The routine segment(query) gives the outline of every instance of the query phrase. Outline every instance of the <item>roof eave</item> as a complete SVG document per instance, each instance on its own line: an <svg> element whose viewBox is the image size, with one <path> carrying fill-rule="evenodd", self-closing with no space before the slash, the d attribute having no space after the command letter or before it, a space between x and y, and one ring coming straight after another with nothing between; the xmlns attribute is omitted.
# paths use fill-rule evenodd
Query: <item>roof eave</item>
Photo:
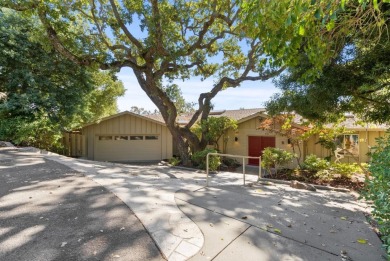
<svg viewBox="0 0 390 261"><path fill-rule="evenodd" d="M141 115L129 111L125 111L116 114L105 117L99 120L82 126L81 129L92 125L99 124L104 121L105 121L118 117L125 115L129 115L137 117L143 119L159 124L163 126L166 126L166 124L162 122L158 121L148 117Z"/></svg>

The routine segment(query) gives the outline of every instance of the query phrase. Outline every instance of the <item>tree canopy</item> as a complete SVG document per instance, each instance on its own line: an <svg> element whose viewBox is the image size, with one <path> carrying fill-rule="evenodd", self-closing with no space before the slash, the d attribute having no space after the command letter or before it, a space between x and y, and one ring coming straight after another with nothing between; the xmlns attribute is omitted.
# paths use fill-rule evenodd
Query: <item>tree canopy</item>
<svg viewBox="0 0 390 261"><path fill-rule="evenodd" d="M311 82L307 83L302 80L301 75L307 71L310 65L303 60L300 66L291 69L277 81L277 86L282 90L282 94L276 94L266 105L271 114L277 114L283 111L295 111L306 118L314 120L331 121L339 117L346 112L353 112L361 116L361 118L370 121L382 123L390 121L390 45L388 41L382 45L372 46L367 46L355 45L353 54L347 51L341 52L339 56L332 64L325 66L320 76Z"/></svg>
<svg viewBox="0 0 390 261"><path fill-rule="evenodd" d="M98 66L102 69L119 69L123 67L131 67L141 87L158 108L169 128L183 158L188 158L186 146L190 145L195 151L205 147L207 143L203 134L199 139L190 129L198 119L206 119L211 109L211 99L215 97L219 91L229 87L236 87L244 81L266 80L280 73L284 68L273 67L264 63L262 43L259 38L249 37L243 32L240 1L218 1L159 1L155 0L145 1L81 1L65 2L57 0L48 2L23 1L4 1L4 5L21 11L27 15L38 17L45 29L51 44L57 52L77 64L87 66ZM201 93L192 118L185 126L178 126L175 121L179 112L169 94L161 88L162 84L177 79L187 80L191 77L214 78L214 83L209 92Z"/></svg>
<svg viewBox="0 0 390 261"><path fill-rule="evenodd" d="M51 49L47 49L34 39L33 32L40 29L33 21L22 18L13 12L3 10L0 14L0 92L4 95L0 102L0 135L2 139L12 140L17 143L33 144L39 146L49 146L58 140L62 131L77 127L84 122L93 120L116 112L116 97L123 94L124 90L121 83L115 81L110 73L91 69L76 65Z"/></svg>
<svg viewBox="0 0 390 261"><path fill-rule="evenodd" d="M275 31L266 31L271 41L278 41L277 34L282 34L284 39L275 50L270 48L270 52L281 52L277 61L282 61L288 64L288 69L276 82L277 87L281 89L283 93L274 95L266 105L269 112L274 115L287 111L294 111L311 120L330 121L336 121L344 112L352 112L358 114L365 120L379 122L385 122L389 121L390 96L389 53L390 48L388 27L390 23L390 1L310 1L293 1L289 3L282 1L272 5L283 6L293 11L285 15L286 24L275 24ZM275 13L268 14L272 20L283 16L282 9L275 8ZM258 19L268 19L266 15ZM295 49L294 44L301 47Z"/></svg>
<svg viewBox="0 0 390 261"><path fill-rule="evenodd" d="M210 2L205 0L195 1L178 0L174 1L163 0L137 1L122 0L86 1L32 1L4 0L2 5L21 11L28 16L38 18L45 29L47 38L56 51L74 63L84 66L97 66L102 69L113 69L118 70L123 67L131 67L140 86L160 111L177 145L184 162L188 159L188 145L196 151L202 149L207 145L206 132L199 137L190 130L197 120L206 120L212 107L211 101L222 89L239 86L244 81L267 80L281 73L286 66L297 65L295 58L297 53L306 52L315 68L319 68L337 45L333 43L329 52L325 52L328 39L342 39L341 35L346 35L354 29L348 25L338 24L339 10L353 10L354 1L333 1L328 5L329 1L320 0L274 1L263 0L259 1L218 0ZM214 82L209 91L200 94L193 116L184 127L175 123L179 112L175 102L161 86L174 80L186 80L196 76L201 79L212 78ZM360 0L355 12L344 12L345 21L365 22L368 31L372 17L378 21L376 27L381 27L381 14L376 12L380 3L376 1ZM325 54L317 61L319 51Z"/></svg>
<svg viewBox="0 0 390 261"><path fill-rule="evenodd" d="M380 1L376 0L294 0L266 1L250 0L243 3L243 9L246 14L247 30L253 35L262 39L265 52L270 56L270 62L274 64L284 64L291 68L300 65L301 61L300 56L305 55L307 61L310 65L302 76L306 80L315 79L322 70L323 66L332 62L332 59L338 56L340 51L353 39L359 38L362 43L377 44L381 39L389 37L388 25L389 11L389 0Z"/></svg>

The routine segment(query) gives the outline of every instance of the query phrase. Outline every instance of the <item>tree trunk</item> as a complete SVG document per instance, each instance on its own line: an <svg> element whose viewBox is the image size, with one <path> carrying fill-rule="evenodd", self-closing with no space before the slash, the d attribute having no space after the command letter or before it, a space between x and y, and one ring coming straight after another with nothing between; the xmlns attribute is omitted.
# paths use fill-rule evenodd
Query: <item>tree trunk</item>
<svg viewBox="0 0 390 261"><path fill-rule="evenodd" d="M203 150L207 146L207 142L205 138L205 133L203 133L200 140L190 129L195 122L195 120L182 127L178 125L176 121L177 117L177 108L164 91L158 86L159 80L154 78L153 74L143 72L133 69L135 75L141 87L159 110L167 126L171 133L175 145L176 145L182 161L183 165L188 165L190 159L189 148L194 152ZM194 115L199 116L203 119L207 118L211 109L210 104L209 97L204 104L198 108Z"/></svg>
<svg viewBox="0 0 390 261"><path fill-rule="evenodd" d="M187 128L178 126L176 123L172 124L168 121L167 126L172 136L174 146L176 146L183 165L189 165L190 157L190 151L193 153L199 151L204 150L207 145L206 139L199 140L198 137Z"/></svg>
<svg viewBox="0 0 390 261"><path fill-rule="evenodd" d="M172 132L172 135L174 143L172 144L176 145L183 165L188 166L190 161L189 162L190 158L188 145L181 136L181 135L175 132Z"/></svg>

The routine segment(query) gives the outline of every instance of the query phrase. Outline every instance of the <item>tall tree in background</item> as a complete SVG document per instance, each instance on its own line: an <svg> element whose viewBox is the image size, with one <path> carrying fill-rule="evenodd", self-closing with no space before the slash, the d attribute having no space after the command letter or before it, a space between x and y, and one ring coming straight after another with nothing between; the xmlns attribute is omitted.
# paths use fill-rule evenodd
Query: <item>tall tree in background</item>
<svg viewBox="0 0 390 261"><path fill-rule="evenodd" d="M92 120L116 112L116 97L124 93L124 89L121 83L115 81L109 72L100 72L96 69L86 68L77 65L50 49L45 49L41 44L34 40L33 32L39 29L32 20L24 19L10 11L0 12L0 92L4 95L0 102L0 139L11 140L17 143L22 143L50 149L61 138L61 131L80 126L83 122Z"/></svg>
<svg viewBox="0 0 390 261"><path fill-rule="evenodd" d="M66 58L80 65L89 66L98 66L102 69L119 69L123 67L131 67L141 87L160 111L173 137L183 161L188 160L188 145L196 151L203 149L206 145L206 133L202 133L200 140L190 129L198 119L206 120L211 109L211 100L222 90L229 87L236 87L245 81L267 80L281 73L286 65L296 65L294 58L300 51L308 51L316 68L321 67L323 61L331 55L325 54L317 61L318 53L306 47L318 47L317 51L324 50L324 35L331 39L333 34L322 34L316 38L317 29L322 25L314 19L324 20L322 29L337 32L341 35L346 35L349 31L335 30L337 17L333 11L337 8L344 8L345 3L354 1L336 1L328 6L329 1L313 1L309 0L289 1L285 0L279 1L258 0L248 1L217 0L213 1L158 0L142 1L117 0L89 1L31 1L3 0L3 5L39 18L53 47ZM161 83L172 81L178 79L186 80L192 77L213 78L214 82L209 91L199 95L198 103L192 118L185 126L180 126L175 122L179 112L171 98L161 87ZM364 11L357 14L358 18L368 13ZM365 5L371 1L359 0ZM323 6L319 13L315 13L318 8ZM373 10L377 7L372 7L364 10ZM374 18L380 17L374 13Z"/></svg>

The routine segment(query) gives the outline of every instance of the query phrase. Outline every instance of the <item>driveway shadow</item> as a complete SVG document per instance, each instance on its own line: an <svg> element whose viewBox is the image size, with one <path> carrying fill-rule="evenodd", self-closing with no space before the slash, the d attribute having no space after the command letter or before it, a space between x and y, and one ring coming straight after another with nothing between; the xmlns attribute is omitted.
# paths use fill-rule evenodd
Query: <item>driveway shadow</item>
<svg viewBox="0 0 390 261"><path fill-rule="evenodd" d="M86 177L61 164L45 159L39 155L23 156L10 150L1 149L0 155L0 260L133 260L163 260L161 253L141 223L131 210L118 198L103 187Z"/></svg>
<svg viewBox="0 0 390 261"><path fill-rule="evenodd" d="M257 186L253 187L233 186L223 186L206 188L195 191L182 190L175 193L175 200L180 209L194 221L201 229L205 236L205 245L193 260L204 260L208 259L223 260L237 260L240 256L245 255L247 260L339 260L346 258L353 260L385 260L385 253L381 247L381 241L369 226L363 214L364 207L359 205L347 194L335 192L314 192L295 190L288 186ZM366 243L360 244L361 238Z"/></svg>

